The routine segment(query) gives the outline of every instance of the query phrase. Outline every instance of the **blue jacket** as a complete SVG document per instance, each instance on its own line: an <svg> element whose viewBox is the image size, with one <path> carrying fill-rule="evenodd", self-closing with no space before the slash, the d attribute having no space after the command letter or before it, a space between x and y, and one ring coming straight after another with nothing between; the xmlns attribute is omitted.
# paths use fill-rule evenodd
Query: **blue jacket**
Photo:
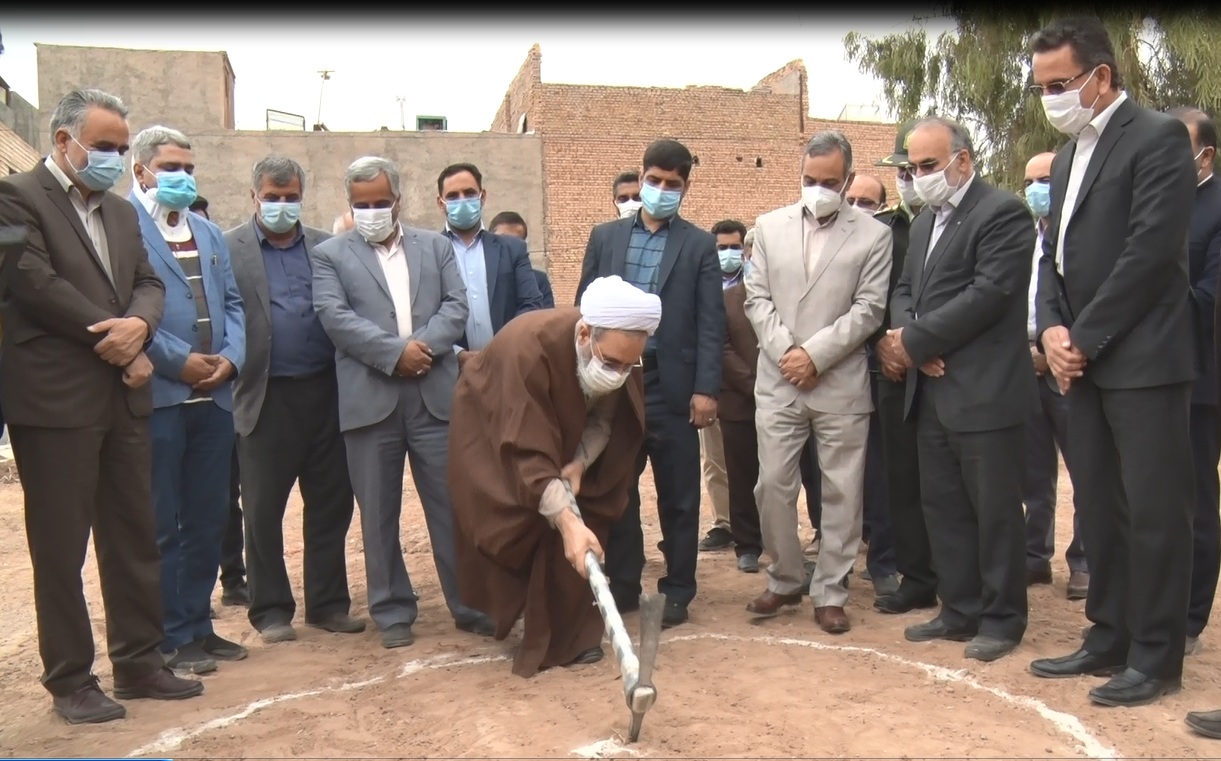
<svg viewBox="0 0 1221 761"><path fill-rule="evenodd" d="M165 307L163 319L146 352L154 367L152 385L154 409L182 404L192 395L192 388L179 379L189 353L200 351L195 330L198 317L191 286L158 228L138 197L130 193L129 199L136 210L149 259L165 286ZM198 250L212 328L212 353L226 357L240 373L245 361L245 329L243 304L233 273L228 250L219 227L197 214L188 213L188 223ZM232 412L232 377L211 392L212 399L220 408Z"/></svg>

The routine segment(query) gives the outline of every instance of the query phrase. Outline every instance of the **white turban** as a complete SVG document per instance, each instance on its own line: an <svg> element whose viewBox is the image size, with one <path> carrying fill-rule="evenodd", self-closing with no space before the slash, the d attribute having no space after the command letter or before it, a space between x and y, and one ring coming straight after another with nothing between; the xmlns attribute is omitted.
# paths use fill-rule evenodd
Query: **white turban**
<svg viewBox="0 0 1221 761"><path fill-rule="evenodd" d="M606 329L647 332L650 336L655 332L661 319L662 305L657 295L647 293L616 276L597 278L590 283L581 298L580 307L582 317L587 325Z"/></svg>

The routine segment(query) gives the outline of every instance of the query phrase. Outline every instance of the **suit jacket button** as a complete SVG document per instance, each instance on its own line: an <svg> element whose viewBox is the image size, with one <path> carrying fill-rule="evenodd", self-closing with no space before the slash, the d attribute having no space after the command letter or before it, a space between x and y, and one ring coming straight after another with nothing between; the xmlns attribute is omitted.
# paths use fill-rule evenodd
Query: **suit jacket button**
<svg viewBox="0 0 1221 761"><path fill-rule="evenodd" d="M390 317L392 318L396 318L396 314L395 312L391 312Z"/></svg>
<svg viewBox="0 0 1221 761"><path fill-rule="evenodd" d="M109 304L113 305L117 304L117 299L113 298L109 299Z"/></svg>

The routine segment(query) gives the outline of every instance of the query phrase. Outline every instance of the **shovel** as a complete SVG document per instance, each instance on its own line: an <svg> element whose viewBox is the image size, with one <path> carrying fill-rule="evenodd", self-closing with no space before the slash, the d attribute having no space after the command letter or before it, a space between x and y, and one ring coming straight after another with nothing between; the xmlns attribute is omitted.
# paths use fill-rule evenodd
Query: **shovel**
<svg viewBox="0 0 1221 761"><path fill-rule="evenodd" d="M595 554L589 550L584 559L589 583L605 625L621 673L625 698L631 714L628 737L629 743L638 741L645 713L656 703L657 695L652 679L662 626L662 618L666 599L664 594L642 594L640 599L641 625L639 653L634 650L630 636L614 601L607 579ZM571 508L580 518L580 512L569 484L564 480Z"/></svg>

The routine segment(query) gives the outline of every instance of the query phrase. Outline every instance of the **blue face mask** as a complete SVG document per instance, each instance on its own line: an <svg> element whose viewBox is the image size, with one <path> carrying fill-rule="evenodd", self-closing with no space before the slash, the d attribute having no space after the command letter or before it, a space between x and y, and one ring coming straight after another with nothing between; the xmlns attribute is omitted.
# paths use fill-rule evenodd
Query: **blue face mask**
<svg viewBox="0 0 1221 761"><path fill-rule="evenodd" d="M190 174L180 170L171 172L156 172L157 184L156 188L151 189L158 204L167 208L180 211L190 206L197 199L197 191L195 179Z"/></svg>
<svg viewBox="0 0 1221 761"><path fill-rule="evenodd" d="M1035 215L1040 218L1048 217L1050 210L1050 189L1048 183L1044 182L1034 182L1025 188L1025 193L1027 204Z"/></svg>
<svg viewBox="0 0 1221 761"><path fill-rule="evenodd" d="M286 233L296 225L300 218L302 204L298 202L278 202L260 201L260 219L265 228L275 233Z"/></svg>
<svg viewBox="0 0 1221 761"><path fill-rule="evenodd" d="M676 214L681 204L683 192L675 190L666 190L650 184L646 183L641 186L640 195L644 210L653 218L659 220L668 219Z"/></svg>
<svg viewBox="0 0 1221 761"><path fill-rule="evenodd" d="M743 267L743 249L738 247L717 250L720 261L720 265L723 273L728 274L732 274L737 272Z"/></svg>
<svg viewBox="0 0 1221 761"><path fill-rule="evenodd" d="M446 209L447 219L450 225L454 229L463 231L473 229L479 222L482 212L482 200L478 197L472 198L456 199L446 201Z"/></svg>
<svg viewBox="0 0 1221 761"><path fill-rule="evenodd" d="M102 151L85 149L75 138L71 138L76 144L88 153L87 165L81 169L73 168L79 180L88 188L93 191L107 191L115 185L124 172L124 159L117 151Z"/></svg>

